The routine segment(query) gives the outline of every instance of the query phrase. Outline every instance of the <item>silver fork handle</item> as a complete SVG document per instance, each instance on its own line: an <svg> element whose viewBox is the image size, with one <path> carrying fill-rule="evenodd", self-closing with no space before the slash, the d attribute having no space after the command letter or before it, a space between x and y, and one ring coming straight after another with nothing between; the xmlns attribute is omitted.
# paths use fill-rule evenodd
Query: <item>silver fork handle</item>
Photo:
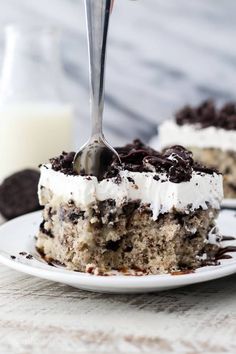
<svg viewBox="0 0 236 354"><path fill-rule="evenodd" d="M92 135L97 135L102 134L102 120L104 105L104 90L106 49L106 45L110 13L112 5L112 0L85 0L85 4L88 40L89 61L90 89L90 98L92 125Z"/></svg>

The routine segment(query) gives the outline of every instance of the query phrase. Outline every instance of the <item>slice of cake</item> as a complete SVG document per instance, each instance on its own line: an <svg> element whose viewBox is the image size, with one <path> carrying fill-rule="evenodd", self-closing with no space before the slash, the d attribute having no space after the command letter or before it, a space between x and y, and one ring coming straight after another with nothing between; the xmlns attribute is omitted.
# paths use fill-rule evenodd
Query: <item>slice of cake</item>
<svg viewBox="0 0 236 354"><path fill-rule="evenodd" d="M137 139L131 144L117 149L122 162L121 167L115 160L108 166L103 178L99 181L93 176L75 175L72 165L74 153L64 153L57 158L51 159L50 164L42 165L39 187L39 201L44 207L43 218L37 240L37 249L49 261L56 260L70 269L97 274L103 274L112 270L140 271L150 275L199 267L207 245L208 233L212 230L222 197L222 176L214 170L204 168L193 161L191 153L181 146L174 146L160 153L144 145Z"/></svg>
<svg viewBox="0 0 236 354"><path fill-rule="evenodd" d="M224 193L226 198L236 198L236 105L232 103L225 104L221 109L217 109L215 105L212 101L207 101L196 108L186 106L177 113L174 120L168 120L159 126L159 135L158 146L161 148L170 146L174 144L180 144L185 146L193 152L194 158L205 165L218 169L224 176Z"/></svg>

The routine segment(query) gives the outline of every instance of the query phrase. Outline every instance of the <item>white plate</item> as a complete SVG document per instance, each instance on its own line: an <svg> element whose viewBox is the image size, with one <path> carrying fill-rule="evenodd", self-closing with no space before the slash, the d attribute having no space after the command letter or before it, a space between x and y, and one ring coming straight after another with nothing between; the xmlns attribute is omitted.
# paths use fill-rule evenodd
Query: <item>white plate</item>
<svg viewBox="0 0 236 354"><path fill-rule="evenodd" d="M0 227L0 263L22 272L35 276L53 281L60 282L77 288L100 292L121 293L138 293L164 290L215 279L232 274L236 272L236 253L231 254L233 258L221 261L221 265L217 266L210 266L199 269L194 273L179 275L160 275L138 276L126 276L122 275L114 276L96 276L67 270L61 267L57 268L49 265L42 260L35 250L35 238L41 218L41 212L36 212L15 219L7 223ZM219 227L223 234L236 236L236 219L234 211L225 210L221 212L218 222ZM27 260L26 256L21 256L19 252L27 252L35 257ZM17 257L13 260L11 256ZM233 244L231 240L229 244Z"/></svg>

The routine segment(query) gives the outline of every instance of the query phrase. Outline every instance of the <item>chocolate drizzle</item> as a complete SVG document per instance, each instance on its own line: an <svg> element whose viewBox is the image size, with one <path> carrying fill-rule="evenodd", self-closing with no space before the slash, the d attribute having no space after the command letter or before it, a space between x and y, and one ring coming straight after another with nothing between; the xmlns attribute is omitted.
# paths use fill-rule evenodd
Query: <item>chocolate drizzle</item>
<svg viewBox="0 0 236 354"><path fill-rule="evenodd" d="M225 246L227 247L223 247L219 248L218 252L216 253L215 258L216 261L224 259L229 259L233 257L227 253L236 252L236 246Z"/></svg>
<svg viewBox="0 0 236 354"><path fill-rule="evenodd" d="M121 148L116 148L121 160L122 166L120 166L116 160L113 161L104 177L107 178L113 177L118 174L121 169L136 172L149 172L166 173L169 180L175 183L179 183L185 181L190 181L192 174L192 169L194 164L191 151L190 152L181 146L176 145L169 148L160 153L145 145L139 140L134 140L133 143Z"/></svg>
<svg viewBox="0 0 236 354"><path fill-rule="evenodd" d="M218 261L226 259L230 259L233 257L228 253L231 253L236 252L236 246L232 245L224 246L220 246L209 244L207 244L205 249L206 259L201 261L201 266L213 266L218 265L221 263ZM222 243L220 242L235 241L236 237L232 236L228 236L220 235L216 237L216 241Z"/></svg>
<svg viewBox="0 0 236 354"><path fill-rule="evenodd" d="M41 232L45 234L51 238L54 238L54 235L53 235L51 230L47 230L45 227L45 225L46 221L44 219L40 224L39 228Z"/></svg>
<svg viewBox="0 0 236 354"><path fill-rule="evenodd" d="M120 177L120 171L125 170L136 172L148 172L165 173L170 181L174 183L179 183L188 181L191 179L193 170L202 173L213 174L216 170L207 168L194 162L192 157L192 153L183 147L178 145L173 146L160 152L157 151L143 144L140 140L136 139L133 143L125 146L116 148L116 150L120 156L121 164L114 158L109 165L107 165L103 178L104 179L116 177L116 183L119 184L121 180ZM53 158L50 161L52 165L52 170L59 171L68 175L77 175L73 170L73 161L75 153L74 152L68 153L63 152L59 157Z"/></svg>
<svg viewBox="0 0 236 354"><path fill-rule="evenodd" d="M236 240L236 238L233 236L221 236L221 240L222 242L227 241L231 241Z"/></svg>
<svg viewBox="0 0 236 354"><path fill-rule="evenodd" d="M222 108L218 109L215 104L212 100L207 100L198 106L194 107L188 105L186 106L176 113L176 123L181 126L185 124L197 124L201 128L206 128L212 126L218 128L222 128L226 130L236 130L236 103L230 103L225 104Z"/></svg>

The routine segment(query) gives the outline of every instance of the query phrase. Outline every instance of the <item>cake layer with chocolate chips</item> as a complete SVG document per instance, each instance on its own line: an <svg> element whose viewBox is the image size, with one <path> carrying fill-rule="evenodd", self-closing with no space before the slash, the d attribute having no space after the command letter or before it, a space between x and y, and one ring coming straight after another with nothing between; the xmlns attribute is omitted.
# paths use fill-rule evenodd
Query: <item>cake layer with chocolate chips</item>
<svg viewBox="0 0 236 354"><path fill-rule="evenodd" d="M180 213L176 212L161 214L154 222L150 209L141 205L139 201L129 203L117 208L113 200L106 200L83 210L70 206L63 205L59 208L46 207L44 211L44 220L41 224L37 242L37 247L49 263L56 260L70 269L85 272L90 272L96 274L104 274L113 270L121 271L125 269L132 271L138 270L145 274L155 274L190 269L195 269L200 266L207 253L213 250L216 246L207 249L206 236L213 228L216 211L211 208L188 213Z"/></svg>

